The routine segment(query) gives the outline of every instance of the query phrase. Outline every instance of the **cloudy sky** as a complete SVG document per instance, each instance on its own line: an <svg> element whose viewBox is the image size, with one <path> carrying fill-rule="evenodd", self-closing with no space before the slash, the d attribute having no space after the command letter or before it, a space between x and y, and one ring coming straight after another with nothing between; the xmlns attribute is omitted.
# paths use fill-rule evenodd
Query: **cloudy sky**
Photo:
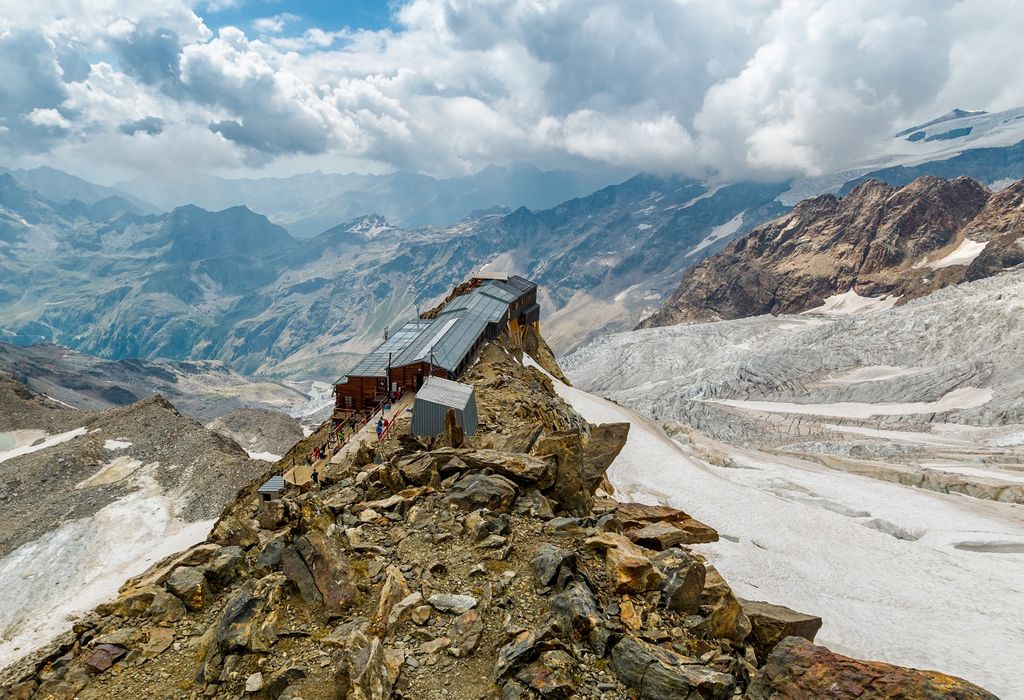
<svg viewBox="0 0 1024 700"><path fill-rule="evenodd" d="M1024 33L1024 0L407 0L311 0L305 3L268 0L46 0L0 0L0 165L52 164L104 182L140 174L160 178L195 170L236 175L288 174L316 169L339 172L408 169L438 175L466 174L491 163L528 161L544 167L613 168L764 177L822 172L856 159L889 133L955 108L998 110L1024 105L1024 67L1018 45Z"/></svg>

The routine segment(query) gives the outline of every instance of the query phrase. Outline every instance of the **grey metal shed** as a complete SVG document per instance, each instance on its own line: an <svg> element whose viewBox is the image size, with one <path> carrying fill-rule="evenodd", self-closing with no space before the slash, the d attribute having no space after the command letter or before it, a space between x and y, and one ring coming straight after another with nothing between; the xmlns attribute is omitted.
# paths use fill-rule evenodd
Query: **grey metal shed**
<svg viewBox="0 0 1024 700"><path fill-rule="evenodd" d="M445 430L445 415L449 409L453 409L465 435L474 435L478 425L478 416L474 388L469 385L430 375L417 393L414 401L411 433L415 436L435 437Z"/></svg>

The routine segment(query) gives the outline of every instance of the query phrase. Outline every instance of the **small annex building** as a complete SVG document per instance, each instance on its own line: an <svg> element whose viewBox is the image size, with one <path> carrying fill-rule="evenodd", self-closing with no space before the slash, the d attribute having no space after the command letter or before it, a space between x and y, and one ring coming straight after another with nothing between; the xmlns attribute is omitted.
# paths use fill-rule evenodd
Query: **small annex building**
<svg viewBox="0 0 1024 700"><path fill-rule="evenodd" d="M478 417L475 393L473 386L430 375L415 396L411 429L411 434L418 437L435 437L445 431L445 418L449 409L454 410L456 418L465 435L474 435L478 426Z"/></svg>

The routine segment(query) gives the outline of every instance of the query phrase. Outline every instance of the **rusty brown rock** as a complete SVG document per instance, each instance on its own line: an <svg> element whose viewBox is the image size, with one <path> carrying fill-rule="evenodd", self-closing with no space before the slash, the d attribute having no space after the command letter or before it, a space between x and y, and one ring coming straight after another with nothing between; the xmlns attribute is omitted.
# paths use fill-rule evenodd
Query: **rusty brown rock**
<svg viewBox="0 0 1024 700"><path fill-rule="evenodd" d="M533 454L554 462L555 475L553 483L545 492L559 510L573 516L586 516L591 510L594 503L591 490L584 471L583 454L583 436L579 430L553 432L540 438L533 447Z"/></svg>
<svg viewBox="0 0 1024 700"><path fill-rule="evenodd" d="M108 669L122 657L126 654L126 649L112 644L99 644L90 652L85 661L86 666L94 673L102 673Z"/></svg>
<svg viewBox="0 0 1024 700"><path fill-rule="evenodd" d="M738 600L725 580L713 566L706 565L706 578L699 605L700 614L705 618L704 622L695 629L712 637L732 640L737 642L742 641L748 636L751 630L751 624Z"/></svg>
<svg viewBox="0 0 1024 700"><path fill-rule="evenodd" d="M833 700L888 700L894 698L929 700L997 700L995 695L963 679L937 672L900 667L880 662L860 661L834 653L799 637L787 637L776 646L744 695L744 700L776 700L780 698L829 698Z"/></svg>
<svg viewBox="0 0 1024 700"><path fill-rule="evenodd" d="M605 550L607 571L614 590L618 593L639 593L659 589L664 580L663 574L656 568L643 549L634 544L625 537L616 533L605 532L587 539L586 546Z"/></svg>
<svg viewBox="0 0 1024 700"><path fill-rule="evenodd" d="M191 611L201 610L209 601L210 593L209 586L202 570L196 567L186 566L180 566L173 571L165 583L167 590L181 600L187 609Z"/></svg>
<svg viewBox="0 0 1024 700"><path fill-rule="evenodd" d="M448 653L457 658L462 658L471 655L479 646L483 631L483 618L479 610L471 609L458 616L453 623L451 633L451 643L448 649Z"/></svg>
<svg viewBox="0 0 1024 700"><path fill-rule="evenodd" d="M388 622L393 608L412 593L400 569L393 565L387 568L386 578L381 590L378 606L371 623L369 631L373 634L381 634L388 630Z"/></svg>

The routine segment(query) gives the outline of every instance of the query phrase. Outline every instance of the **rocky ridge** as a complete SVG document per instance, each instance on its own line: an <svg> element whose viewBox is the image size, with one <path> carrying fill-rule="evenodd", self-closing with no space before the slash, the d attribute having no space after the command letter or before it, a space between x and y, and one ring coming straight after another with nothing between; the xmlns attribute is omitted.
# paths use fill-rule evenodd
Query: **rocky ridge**
<svg viewBox="0 0 1024 700"><path fill-rule="evenodd" d="M734 319L765 314L797 313L820 307L827 298L853 291L863 297L887 297L899 304L957 283L983 278L1024 263L1024 180L994 193L968 177L945 180L926 175L898 189L878 180L866 180L841 199L828 194L801 202L786 215L762 225L685 273L678 287L655 314L641 322L640 327L665 326L683 322Z"/></svg>
<svg viewBox="0 0 1024 700"><path fill-rule="evenodd" d="M8 697L327 698L661 698L808 697L821 690L823 678L835 678L831 697L995 697L965 681L940 674L845 659L792 634L813 638L820 619L766 604L740 602L714 567L688 545L717 540L717 532L674 508L615 502L603 474L622 448L629 425L591 426L556 395L547 375L524 364L521 349L507 340L487 345L466 379L477 387L481 424L476 435L466 438L451 417L447 431L429 444L410 437L405 416L391 439L329 466L318 488L261 503L254 483L228 506L206 542L161 562L123 587L119 598L87 615L51 647L5 671L2 681Z"/></svg>

